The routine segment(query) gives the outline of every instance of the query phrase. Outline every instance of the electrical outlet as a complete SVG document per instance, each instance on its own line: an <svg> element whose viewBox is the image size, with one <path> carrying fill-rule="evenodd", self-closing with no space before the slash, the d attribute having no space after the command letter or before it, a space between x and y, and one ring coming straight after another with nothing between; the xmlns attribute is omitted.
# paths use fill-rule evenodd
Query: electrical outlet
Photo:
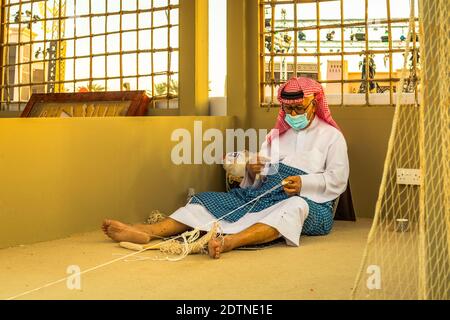
<svg viewBox="0 0 450 320"><path fill-rule="evenodd" d="M397 184L408 185L420 185L421 171L420 169L413 169L397 168Z"/></svg>

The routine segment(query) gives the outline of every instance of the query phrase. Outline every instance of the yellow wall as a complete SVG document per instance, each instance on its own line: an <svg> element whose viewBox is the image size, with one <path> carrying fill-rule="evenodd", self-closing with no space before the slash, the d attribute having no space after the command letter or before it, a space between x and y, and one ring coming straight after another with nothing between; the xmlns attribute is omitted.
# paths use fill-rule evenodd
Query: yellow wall
<svg viewBox="0 0 450 320"><path fill-rule="evenodd" d="M258 95L258 0L228 0L227 89L229 117L186 117L186 115L205 115L205 103L207 61L203 57L208 46L203 41L206 24L201 19L207 7L204 0L180 0L180 109L166 115L185 115L180 117L154 116L162 113L150 110L151 117L133 118L50 119L0 119L0 217L2 221L0 228L0 247L59 238L75 233L97 229L104 216L132 222L143 221L151 210L156 209L169 213L184 203L188 186L195 187L197 191L223 189L223 169L219 166L200 165L174 166L170 160L170 150L175 143L170 141L170 134L175 128L185 127L192 130L194 119L203 119L205 129L216 127L220 129L239 127L270 128L274 123L277 110L260 109ZM348 142L351 168L350 178L357 216L373 216L394 109L387 107L345 107L332 109L333 115L343 130Z"/></svg>
<svg viewBox="0 0 450 320"><path fill-rule="evenodd" d="M228 117L140 117L136 118L38 119L0 119L0 247L4 247L64 237L74 233L98 229L103 218L108 217L133 222L144 221L153 208L169 213L185 203L188 187L193 187L198 191L214 190L219 191L223 190L224 172L220 165L173 165L170 157L171 149L177 143L170 140L173 129L185 128L192 132L194 120L203 120L203 129L216 128L223 130L234 126L233 119Z"/></svg>

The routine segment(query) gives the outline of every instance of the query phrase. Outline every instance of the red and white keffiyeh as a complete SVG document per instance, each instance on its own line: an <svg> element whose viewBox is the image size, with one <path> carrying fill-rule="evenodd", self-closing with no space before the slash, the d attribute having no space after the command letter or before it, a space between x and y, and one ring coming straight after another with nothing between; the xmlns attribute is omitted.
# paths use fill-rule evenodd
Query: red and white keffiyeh
<svg viewBox="0 0 450 320"><path fill-rule="evenodd" d="M290 99L282 99L282 93L298 93L303 92L303 97L314 95L317 102L315 113L318 117L335 128L340 129L336 122L332 118L324 92L321 84L312 79L305 77L298 77L296 78L292 78L280 87L278 91L278 101L282 104L301 104L304 98ZM285 111L280 107L278 117L274 127L268 137L269 144L276 134L272 131L277 129L279 137L291 128L285 120Z"/></svg>

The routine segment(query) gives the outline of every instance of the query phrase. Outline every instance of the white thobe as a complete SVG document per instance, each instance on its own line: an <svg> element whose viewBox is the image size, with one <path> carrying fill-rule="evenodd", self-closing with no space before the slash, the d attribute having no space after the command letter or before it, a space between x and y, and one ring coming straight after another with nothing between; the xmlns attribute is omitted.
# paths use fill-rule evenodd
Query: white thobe
<svg viewBox="0 0 450 320"><path fill-rule="evenodd" d="M316 116L308 128L297 131L290 129L282 135L273 139L271 144L264 142L260 149L260 155L269 159L273 163L280 162L303 171L307 174L301 176L302 186L299 195L318 203L323 203L335 199L346 190L349 173L349 167L346 142L341 132ZM298 246L303 224L309 213L308 203L302 198L295 195L257 213L249 213L236 222L219 221L222 231L226 234L234 234L240 232L257 223L261 223L274 227L284 237L288 245ZM205 231L209 230L216 219L206 208L198 204L188 204L173 213L170 217L182 223ZM241 184L241 188L256 187L260 181L253 181L247 173Z"/></svg>

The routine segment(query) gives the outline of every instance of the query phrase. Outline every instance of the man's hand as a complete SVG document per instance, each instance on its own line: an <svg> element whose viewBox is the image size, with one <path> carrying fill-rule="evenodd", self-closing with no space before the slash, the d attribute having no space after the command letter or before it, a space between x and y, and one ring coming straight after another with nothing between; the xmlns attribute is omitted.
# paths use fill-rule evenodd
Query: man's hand
<svg viewBox="0 0 450 320"><path fill-rule="evenodd" d="M299 195L302 185L301 177L299 176L292 176L285 178L283 181L283 188L287 195L291 196L295 195Z"/></svg>
<svg viewBox="0 0 450 320"><path fill-rule="evenodd" d="M255 179L256 175L261 173L261 172L265 165L265 163L267 160L267 159L258 155L255 162L255 159L253 159L247 163L247 169L251 178L254 179Z"/></svg>

